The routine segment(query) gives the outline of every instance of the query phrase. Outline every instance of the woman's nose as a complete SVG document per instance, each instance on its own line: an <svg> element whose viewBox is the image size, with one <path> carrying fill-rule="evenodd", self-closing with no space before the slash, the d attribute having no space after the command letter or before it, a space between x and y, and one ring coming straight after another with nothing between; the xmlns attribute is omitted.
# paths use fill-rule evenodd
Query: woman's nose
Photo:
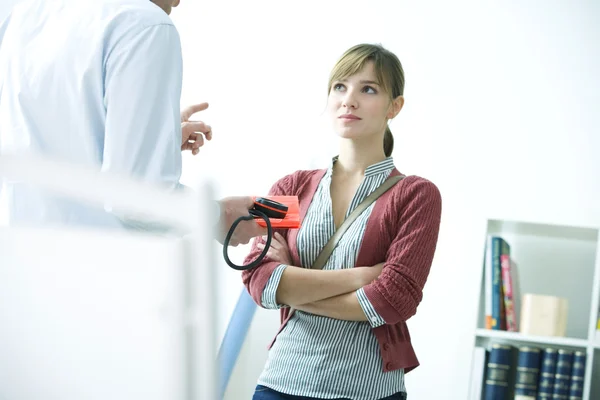
<svg viewBox="0 0 600 400"><path fill-rule="evenodd" d="M349 90L344 97L343 102L343 106L347 108L356 108L358 107L358 103L356 97L353 92L354 91Z"/></svg>

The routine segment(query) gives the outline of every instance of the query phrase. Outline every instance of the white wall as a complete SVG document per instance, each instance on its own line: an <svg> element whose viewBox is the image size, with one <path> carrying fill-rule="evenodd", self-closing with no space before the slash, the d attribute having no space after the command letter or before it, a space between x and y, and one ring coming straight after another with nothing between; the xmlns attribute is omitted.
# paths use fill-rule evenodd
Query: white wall
<svg viewBox="0 0 600 400"><path fill-rule="evenodd" d="M401 57L406 73L406 106L392 126L396 141L395 160L401 172L427 177L438 185L444 198L444 213L437 254L418 314L408 322L422 366L406 376L411 399L465 399L482 255L484 219L490 217L573 224L600 225L600 210L597 205L600 194L600 162L595 153L600 149L599 124L593 112L600 108L599 87L600 54L597 46L600 30L596 24L600 6L592 1L510 1L484 5L479 2L306 1L293 3L276 1L234 2L184 0L172 15L181 32L185 61L184 104L206 100L212 104L202 117L214 127L215 138L196 158L186 157L183 181L191 184L199 174L209 174L221 180L221 194L264 194L275 179L295 169L322 166L335 152L335 140L323 123L327 77L332 64L345 49L359 42L380 42ZM261 310L257 315L254 332L245 352L252 355L244 376L236 375L239 393L250 393L265 356L260 350L277 329L277 315ZM221 264L222 277L221 331L241 289L238 273ZM277 153L277 146L258 141L287 142L284 153ZM1 0L0 19L9 2ZM234 249L239 261L245 249Z"/></svg>
<svg viewBox="0 0 600 400"><path fill-rule="evenodd" d="M204 172L220 177L224 194L264 193L275 179L292 170L325 165L327 158L335 154L333 136L322 123L328 73L336 58L348 47L359 42L380 42L400 56L406 70L406 106L392 126L396 141L395 162L402 172L424 176L438 184L444 199L443 221L435 261L418 314L408 322L422 366L406 376L411 399L465 399L481 269L484 219L490 217L573 224L600 225L600 162L595 155L600 148L599 123L594 113L600 107L599 88L600 53L597 46L600 31L595 21L600 11L598 3L578 1L511 1L493 4L477 2L306 1L293 3L272 0L257 2L184 1L172 14L182 34L185 62L184 103L208 100L212 106L203 116L214 128L215 139L195 158L187 158L185 180ZM265 311L258 312L253 335L245 351L253 362L236 375L237 393L249 393L262 366L264 353L259 353L276 329L277 317ZM223 314L229 314L241 285L237 273L223 269ZM294 151L278 153L275 145L258 145L259 141L275 140Z"/></svg>

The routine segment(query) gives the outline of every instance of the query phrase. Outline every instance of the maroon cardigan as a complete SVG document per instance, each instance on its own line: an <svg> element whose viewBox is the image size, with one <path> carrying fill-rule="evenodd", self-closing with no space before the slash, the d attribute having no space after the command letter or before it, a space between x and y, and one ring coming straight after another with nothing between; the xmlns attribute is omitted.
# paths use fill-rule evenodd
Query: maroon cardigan
<svg viewBox="0 0 600 400"><path fill-rule="evenodd" d="M372 330L378 341L385 372L402 368L407 372L417 367L419 363L411 343L406 321L415 314L422 297L422 292L428 276L436 248L441 215L441 198L438 188L428 180L415 176L407 176L378 199L369 218L355 266L372 266L385 261L384 268L378 279L364 287L365 294L375 309L387 323ZM299 196L300 216L302 222L315 192L326 170L298 171L279 180L271 188L270 195ZM243 283L255 302L260 306L263 291L274 270L280 263L265 257L260 265L242 273ZM297 244L298 229L279 230L288 243L293 265L300 266ZM249 263L261 253L254 241L250 252L243 263ZM289 318L289 308L280 308L281 324L278 334L283 329ZM399 175L398 170L394 169L390 175Z"/></svg>

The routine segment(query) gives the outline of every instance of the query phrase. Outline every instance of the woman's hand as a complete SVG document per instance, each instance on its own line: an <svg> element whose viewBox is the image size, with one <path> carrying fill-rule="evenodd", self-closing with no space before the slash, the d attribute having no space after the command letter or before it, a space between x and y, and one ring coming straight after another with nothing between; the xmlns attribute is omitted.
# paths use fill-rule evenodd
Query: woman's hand
<svg viewBox="0 0 600 400"><path fill-rule="evenodd" d="M291 257L287 243L283 237L277 232L275 232L271 241L270 248L267 253L266 256L282 264L288 265L292 265L292 261ZM265 249L263 243L257 243L257 247L261 250ZM266 240L266 237L263 238Z"/></svg>

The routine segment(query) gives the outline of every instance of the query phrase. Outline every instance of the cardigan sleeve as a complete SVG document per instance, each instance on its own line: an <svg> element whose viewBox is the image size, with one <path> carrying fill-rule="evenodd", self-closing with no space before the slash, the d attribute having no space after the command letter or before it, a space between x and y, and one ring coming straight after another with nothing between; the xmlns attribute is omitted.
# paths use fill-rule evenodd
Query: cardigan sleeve
<svg viewBox="0 0 600 400"><path fill-rule="evenodd" d="M267 256L256 267L242 272L242 281L247 290L257 305L264 307L263 300L263 293L268 282L271 276L274 272L281 264L272 260ZM293 175L287 175L275 183L270 190L268 195L273 196L282 196L293 195ZM244 264L248 264L257 258L263 250L257 248L257 243L265 244L265 241L261 236L253 240L250 251L244 260ZM278 232L287 240L287 235L288 229L273 229L273 233Z"/></svg>
<svg viewBox="0 0 600 400"><path fill-rule="evenodd" d="M392 325L407 320L415 314L418 305L422 299L422 294L430 269L436 248L441 217L441 197L438 188L431 182L425 179L417 177L408 177L402 186L393 204L386 213L391 213L385 217L395 219L397 226L396 233L386 254L386 260L381 274L375 281L364 287L364 292L378 314L382 316L386 323ZM396 216L391 215L396 212Z"/></svg>

